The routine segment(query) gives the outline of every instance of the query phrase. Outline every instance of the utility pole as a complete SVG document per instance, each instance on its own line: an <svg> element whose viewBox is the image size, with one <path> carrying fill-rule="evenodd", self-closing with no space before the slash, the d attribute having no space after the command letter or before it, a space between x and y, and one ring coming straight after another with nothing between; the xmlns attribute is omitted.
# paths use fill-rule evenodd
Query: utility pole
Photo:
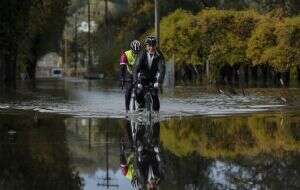
<svg viewBox="0 0 300 190"><path fill-rule="evenodd" d="M158 41L158 45L159 47L160 37L160 22L159 7L159 0L155 0L155 34Z"/></svg>
<svg viewBox="0 0 300 190"><path fill-rule="evenodd" d="M101 178L102 181L104 182L100 183L99 181L97 185L100 186L106 187L108 190L110 187L114 187L116 188L120 186L116 184L112 184L112 180L114 180L110 177L109 172L109 142L108 129L108 125L105 125L106 141L106 148L105 146L106 150L106 176Z"/></svg>
<svg viewBox="0 0 300 190"><path fill-rule="evenodd" d="M108 0L104 0L105 2L105 25L107 28L108 24Z"/></svg>
<svg viewBox="0 0 300 190"><path fill-rule="evenodd" d="M78 77L77 65L78 61L78 25L77 27L78 23L78 16L76 12L75 14L75 21L74 26L75 24L74 34L75 32L74 37L74 42L75 58L74 60L75 64L74 66L75 70L75 76Z"/></svg>
<svg viewBox="0 0 300 190"><path fill-rule="evenodd" d="M108 0L105 0L105 13L104 18L105 16L104 20L105 18L105 27L106 31L107 43L107 48L111 47L110 46L110 35L109 37L110 33L109 35L108 20Z"/></svg>
<svg viewBox="0 0 300 190"><path fill-rule="evenodd" d="M64 58L65 56L64 63L64 69L66 69L68 61L68 48L67 50L68 46L67 38L65 35L64 44L64 51L65 49L64 54Z"/></svg>
<svg viewBox="0 0 300 190"><path fill-rule="evenodd" d="M90 77L91 73L92 65L91 58L91 13L90 15L91 10L89 9L91 9L90 4L90 0L87 0L88 6L88 61L87 76L89 79L91 76Z"/></svg>
<svg viewBox="0 0 300 190"><path fill-rule="evenodd" d="M88 148L89 146L89 150L90 152L92 147L92 143L91 136L92 136L91 132L92 124L91 126L92 120L90 117L88 120L88 132L89 130L88 135L89 143L87 144L89 144Z"/></svg>

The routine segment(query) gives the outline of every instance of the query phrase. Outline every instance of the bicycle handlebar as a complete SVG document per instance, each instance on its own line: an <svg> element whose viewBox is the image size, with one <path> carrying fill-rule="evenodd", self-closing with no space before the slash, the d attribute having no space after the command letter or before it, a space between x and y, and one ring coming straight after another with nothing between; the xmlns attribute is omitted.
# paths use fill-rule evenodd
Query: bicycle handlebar
<svg viewBox="0 0 300 190"><path fill-rule="evenodd" d="M124 87L124 83L126 82L127 83L133 83L131 84L135 85L140 82L142 81L136 80L138 81L128 80L121 80L123 79L119 80L122 82L122 91ZM143 87L150 88L151 89L155 89L154 85L155 84L151 82L147 85L143 85ZM159 86L158 88L160 91L162 95L163 91L163 90L161 86Z"/></svg>

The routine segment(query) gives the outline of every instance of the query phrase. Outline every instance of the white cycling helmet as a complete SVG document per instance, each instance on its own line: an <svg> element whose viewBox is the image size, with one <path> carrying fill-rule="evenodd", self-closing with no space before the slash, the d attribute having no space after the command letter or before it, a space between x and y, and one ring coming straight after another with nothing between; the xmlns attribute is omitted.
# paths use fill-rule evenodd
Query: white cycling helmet
<svg viewBox="0 0 300 190"><path fill-rule="evenodd" d="M131 50L135 53L139 53L141 49L141 43L137 40L135 40L131 42L130 46Z"/></svg>

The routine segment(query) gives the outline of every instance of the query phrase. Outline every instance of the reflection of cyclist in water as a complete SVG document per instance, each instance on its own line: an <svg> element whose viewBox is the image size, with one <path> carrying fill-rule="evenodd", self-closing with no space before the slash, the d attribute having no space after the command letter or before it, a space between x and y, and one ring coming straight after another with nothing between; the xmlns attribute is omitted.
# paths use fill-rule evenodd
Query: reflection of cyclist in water
<svg viewBox="0 0 300 190"><path fill-rule="evenodd" d="M138 180L137 175L134 168L134 153L132 152L126 157L125 150L121 150L120 157L120 167L123 175L130 181L133 188L136 189L140 189L142 188L141 184L138 183Z"/></svg>
<svg viewBox="0 0 300 190"><path fill-rule="evenodd" d="M123 174L126 178L130 180L132 185L133 189L141 189L145 188L150 189L157 189L158 184L162 176L161 174L160 167L159 142L159 135L160 125L158 122L151 126L153 129L153 134L151 139L149 142L145 137L147 126L140 125L138 132L136 142L133 141L132 136L131 124L132 123L128 122L126 127L127 135L129 143L129 153L125 149L125 143L121 144L120 155L120 166Z"/></svg>
<svg viewBox="0 0 300 190"><path fill-rule="evenodd" d="M134 157L133 144L130 122L127 122L126 129L126 135L122 138L120 148L120 167L123 175L131 181L133 181L133 177L137 176L136 175L133 168ZM125 149L125 139L129 140L128 141L128 147L130 152L126 154Z"/></svg>

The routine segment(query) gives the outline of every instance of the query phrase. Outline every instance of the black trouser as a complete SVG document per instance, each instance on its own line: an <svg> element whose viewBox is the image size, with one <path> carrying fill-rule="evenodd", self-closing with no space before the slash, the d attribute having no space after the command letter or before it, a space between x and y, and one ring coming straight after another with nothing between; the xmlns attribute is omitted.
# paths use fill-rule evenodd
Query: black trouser
<svg viewBox="0 0 300 190"><path fill-rule="evenodd" d="M147 182L149 169L149 166L152 166L153 172L156 178L161 178L161 173L159 169L159 164L156 159L155 157L155 153L153 152L145 151L143 154L144 159L140 162L137 163L138 168L142 178L144 182Z"/></svg>
<svg viewBox="0 0 300 190"><path fill-rule="evenodd" d="M127 165L127 160L125 154L125 152L121 151L120 154L120 165Z"/></svg>
<svg viewBox="0 0 300 190"><path fill-rule="evenodd" d="M133 83L132 82L131 80L130 82L128 82L126 83L125 98L125 109L128 110L130 109L130 104L132 91L134 87Z"/></svg>
<svg viewBox="0 0 300 190"><path fill-rule="evenodd" d="M153 89L151 90L151 94L153 101L153 110L155 111L159 111L160 109L160 103L158 95L158 89ZM136 97L138 104L139 102L140 107L144 108L145 104L145 99L144 101L145 93L144 89L138 89L136 93Z"/></svg>

